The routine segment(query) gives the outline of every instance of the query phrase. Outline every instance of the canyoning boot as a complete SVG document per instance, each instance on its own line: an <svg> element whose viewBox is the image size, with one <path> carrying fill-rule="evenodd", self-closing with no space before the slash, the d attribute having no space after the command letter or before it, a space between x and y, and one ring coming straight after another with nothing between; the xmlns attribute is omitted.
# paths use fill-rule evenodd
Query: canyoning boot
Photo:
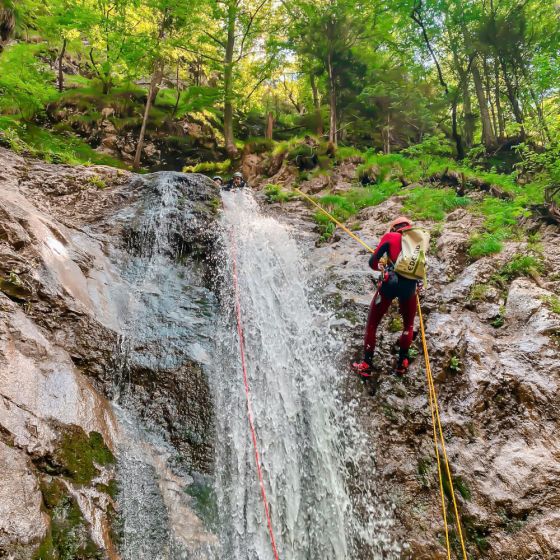
<svg viewBox="0 0 560 560"><path fill-rule="evenodd" d="M394 371L396 375L400 376L404 376L408 371L410 363L410 358L409 360L408 352L404 353L400 351L396 366Z"/></svg>
<svg viewBox="0 0 560 560"><path fill-rule="evenodd" d="M365 378L369 378L373 376L372 365L365 361L357 363L355 361L352 365L353 370L359 375Z"/></svg>

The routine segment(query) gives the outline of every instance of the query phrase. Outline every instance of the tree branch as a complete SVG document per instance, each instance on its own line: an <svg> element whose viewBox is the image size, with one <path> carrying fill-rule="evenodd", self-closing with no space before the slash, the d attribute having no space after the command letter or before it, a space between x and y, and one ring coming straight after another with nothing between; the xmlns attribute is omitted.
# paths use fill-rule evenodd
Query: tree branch
<svg viewBox="0 0 560 560"><path fill-rule="evenodd" d="M222 65L223 65L224 61L221 59L219 59L192 49L190 49L181 45L176 45L176 49L177 48L185 51L218 63Z"/></svg>
<svg viewBox="0 0 560 560"><path fill-rule="evenodd" d="M239 55L235 63L235 64L239 62L243 55L245 42L248 36L254 21L259 12L269 0L262 0L262 2L258 5L256 9L250 17L240 45Z"/></svg>

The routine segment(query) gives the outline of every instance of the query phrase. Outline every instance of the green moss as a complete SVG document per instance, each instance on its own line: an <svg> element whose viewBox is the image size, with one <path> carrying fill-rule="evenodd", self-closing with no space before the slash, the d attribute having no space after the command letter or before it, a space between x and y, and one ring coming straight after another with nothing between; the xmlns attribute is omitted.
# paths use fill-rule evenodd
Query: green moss
<svg viewBox="0 0 560 560"><path fill-rule="evenodd" d="M195 479L195 481L185 489L186 493L194 499L194 508L201 518L210 529L215 528L218 523L218 508L216 495L211 483L209 481L201 479Z"/></svg>
<svg viewBox="0 0 560 560"><path fill-rule="evenodd" d="M227 173L231 168L231 160L228 159L222 162L202 162L197 164L193 166L187 166L183 168L183 173L193 173L214 174Z"/></svg>
<svg viewBox="0 0 560 560"><path fill-rule="evenodd" d="M64 483L56 478L49 482L43 481L41 485L44 506L50 518L50 526L44 539L33 557L34 560L74 560L78 558L82 560L99 560L104 557L103 553L92 540L90 534L90 528L81 511L76 500L69 493Z"/></svg>
<svg viewBox="0 0 560 560"><path fill-rule="evenodd" d="M403 322L401 317L399 316L392 316L388 328L389 332L394 333L401 332L403 329Z"/></svg>
<svg viewBox="0 0 560 560"><path fill-rule="evenodd" d="M55 462L61 467L63 474L79 484L89 484L99 473L96 465L101 467L113 464L116 460L109 449L105 444L101 435L97 432L91 432L88 436L79 426L67 426L64 430L54 457Z"/></svg>

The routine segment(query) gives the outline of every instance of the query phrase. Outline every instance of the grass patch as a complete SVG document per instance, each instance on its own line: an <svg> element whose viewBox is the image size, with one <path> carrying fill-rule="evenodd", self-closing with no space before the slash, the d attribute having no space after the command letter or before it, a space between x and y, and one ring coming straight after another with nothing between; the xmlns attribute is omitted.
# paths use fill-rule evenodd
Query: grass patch
<svg viewBox="0 0 560 560"><path fill-rule="evenodd" d="M552 296L544 296L543 295L542 300L546 305L549 309L555 313L560 315L560 297L559 297L555 295L550 295Z"/></svg>
<svg viewBox="0 0 560 560"><path fill-rule="evenodd" d="M442 221L448 213L459 207L464 207L470 204L470 199L466 197L460 197L451 189L446 189L426 187L417 187L409 193L405 201L404 206L405 212L418 219L433 221Z"/></svg>
<svg viewBox="0 0 560 560"><path fill-rule="evenodd" d="M473 235L470 239L468 253L471 258L477 259L489 255L501 252L503 245L501 240L502 236L498 234L488 233L478 233Z"/></svg>
<svg viewBox="0 0 560 560"><path fill-rule="evenodd" d="M317 199L317 202L338 220L344 222L366 207L376 206L398 192L401 188L401 184L395 181L391 181L375 186L353 188L346 192L341 194L327 194ZM334 232L336 227L326 215L319 211L314 214L314 218L318 225L323 239L328 239Z"/></svg>
<svg viewBox="0 0 560 560"><path fill-rule="evenodd" d="M290 191L283 189L280 185L274 184L267 184L264 189L265 194L268 202L272 203L275 202L284 203L289 201L296 197L296 194Z"/></svg>
<svg viewBox="0 0 560 560"><path fill-rule="evenodd" d="M507 263L494 275L493 279L502 285L510 282L514 279L523 276L527 276L531 277L537 274L541 274L545 269L543 257L536 255L528 255L518 254L513 257L511 261Z"/></svg>
<svg viewBox="0 0 560 560"><path fill-rule="evenodd" d="M16 119L6 117L0 117L0 144L11 149L19 154L44 160L50 163L76 165L82 164L87 165L95 164L123 168L127 167L122 161L107 155L97 152L88 144L73 134L68 132L61 134L30 124L19 123Z"/></svg>
<svg viewBox="0 0 560 560"><path fill-rule="evenodd" d="M222 162L201 162L193 166L186 166L182 169L184 173L192 173L213 174L228 173L231 168L231 160L228 159Z"/></svg>

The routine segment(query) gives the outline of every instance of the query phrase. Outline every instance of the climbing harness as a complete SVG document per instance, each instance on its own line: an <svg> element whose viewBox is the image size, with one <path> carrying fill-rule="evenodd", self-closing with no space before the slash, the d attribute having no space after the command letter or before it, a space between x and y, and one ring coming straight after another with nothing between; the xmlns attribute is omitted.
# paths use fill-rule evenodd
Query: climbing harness
<svg viewBox="0 0 560 560"><path fill-rule="evenodd" d="M230 229L230 235L232 250L233 274L233 283L235 299L235 307L241 362L247 407L248 419L253 447L261 495L268 527L273 555L275 560L279 560L272 524L269 506L264 481L262 470L252 406L251 401L251 395L247 372L244 337L244 331L242 321L238 276L237 263L237 246L234 228Z"/></svg>
<svg viewBox="0 0 560 560"><path fill-rule="evenodd" d="M444 464L456 522L463 560L468 560L461 521L458 510L453 480L449 463L441 421L437 397L428 352L427 342L419 296L416 294L418 312L427 379L430 408L432 420L434 446L436 458L442 510L446 541L447 555L448 560L451 560L451 548L449 536L449 530L445 500L444 484L441 457ZM294 189L338 226L370 252L375 252L372 248L340 222L309 196L298 189ZM441 445L441 456L440 454L439 445Z"/></svg>

